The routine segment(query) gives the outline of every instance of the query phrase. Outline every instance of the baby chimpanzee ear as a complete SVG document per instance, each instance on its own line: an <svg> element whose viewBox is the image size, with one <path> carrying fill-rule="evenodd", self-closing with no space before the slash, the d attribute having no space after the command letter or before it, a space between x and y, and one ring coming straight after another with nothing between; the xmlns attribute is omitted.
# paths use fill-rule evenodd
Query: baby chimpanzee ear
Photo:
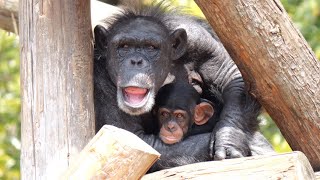
<svg viewBox="0 0 320 180"><path fill-rule="evenodd" d="M96 46L101 49L105 46L106 46L107 42L107 38L108 32L103 26L99 25L98 25L94 28L94 32L95 44Z"/></svg>
<svg viewBox="0 0 320 180"><path fill-rule="evenodd" d="M214 109L212 105L210 103L206 102L202 102L197 105L196 105L195 109L194 118L194 123L198 125L202 125L206 123L213 115L214 113Z"/></svg>
<svg viewBox="0 0 320 180"><path fill-rule="evenodd" d="M184 55L187 49L187 34L185 30L181 28L176 30L170 35L172 44L171 58L172 60L176 60L178 59Z"/></svg>

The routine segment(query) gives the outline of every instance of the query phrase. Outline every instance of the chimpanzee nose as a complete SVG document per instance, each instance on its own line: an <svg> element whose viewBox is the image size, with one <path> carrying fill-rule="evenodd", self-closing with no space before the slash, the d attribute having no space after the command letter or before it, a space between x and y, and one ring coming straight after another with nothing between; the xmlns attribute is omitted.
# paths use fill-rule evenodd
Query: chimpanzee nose
<svg viewBox="0 0 320 180"><path fill-rule="evenodd" d="M133 67L137 67L141 68L145 67L144 59L139 57L137 58L132 58L130 61L131 66Z"/></svg>
<svg viewBox="0 0 320 180"><path fill-rule="evenodd" d="M172 132L176 130L176 125L174 123L170 122L169 122L167 126L170 132Z"/></svg>

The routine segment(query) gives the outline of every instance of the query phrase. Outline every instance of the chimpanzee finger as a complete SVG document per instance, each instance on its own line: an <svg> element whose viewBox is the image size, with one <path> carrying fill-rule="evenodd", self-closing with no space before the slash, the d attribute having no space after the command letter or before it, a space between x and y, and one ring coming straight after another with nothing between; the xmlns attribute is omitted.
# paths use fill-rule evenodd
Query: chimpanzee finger
<svg viewBox="0 0 320 180"><path fill-rule="evenodd" d="M211 133L210 141L209 146L209 152L210 150L209 154L211 159L214 159L215 149L215 137L214 133Z"/></svg>
<svg viewBox="0 0 320 180"><path fill-rule="evenodd" d="M214 160L221 160L226 159L227 155L227 152L225 148L223 147L216 147L215 151Z"/></svg>
<svg viewBox="0 0 320 180"><path fill-rule="evenodd" d="M239 158L244 157L239 151L232 147L228 147L227 150L227 159L232 158Z"/></svg>

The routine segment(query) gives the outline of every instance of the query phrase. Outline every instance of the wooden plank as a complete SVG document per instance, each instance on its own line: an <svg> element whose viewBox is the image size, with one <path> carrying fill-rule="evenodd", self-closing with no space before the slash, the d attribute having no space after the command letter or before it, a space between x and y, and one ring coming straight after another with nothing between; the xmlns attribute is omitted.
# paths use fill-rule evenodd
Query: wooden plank
<svg viewBox="0 0 320 180"><path fill-rule="evenodd" d="M62 179L74 180L99 179L138 179L146 173L151 166L160 156L160 154L150 146L134 134L119 128L109 125L105 125L88 144L80 154L78 161L69 167L68 171L64 174Z"/></svg>
<svg viewBox="0 0 320 180"><path fill-rule="evenodd" d="M247 83L247 87L253 95L257 97L267 111L276 123L293 150L303 151L315 170L320 170L320 62L315 56L310 47L299 31L293 24L279 0L236 0L211 1L203 0L195 0L216 32L240 70Z"/></svg>
<svg viewBox="0 0 320 180"><path fill-rule="evenodd" d="M314 172L307 158L303 153L297 151L292 153L267 155L261 156L255 156L243 158L206 162L193 164L160 171L143 176L141 180L167 179L165 180L176 179L222 179L226 180L241 179L247 180L248 179L257 179L261 180L266 179L298 179L303 180L308 179L309 180L315 179Z"/></svg>
<svg viewBox="0 0 320 180"><path fill-rule="evenodd" d="M21 0L19 6L19 17L21 66L20 70L21 74L22 113L21 138L22 143L21 156L21 179L25 180L38 179L53 179L67 169L68 166L83 148L95 134L95 127L93 103L93 58L92 36L90 16L90 1L85 1L45 0L39 1Z"/></svg>

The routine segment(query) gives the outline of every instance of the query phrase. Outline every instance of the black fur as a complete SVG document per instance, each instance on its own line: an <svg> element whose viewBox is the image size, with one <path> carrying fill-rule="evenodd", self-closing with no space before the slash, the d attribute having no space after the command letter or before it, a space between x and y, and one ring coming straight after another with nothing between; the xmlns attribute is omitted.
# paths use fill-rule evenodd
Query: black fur
<svg viewBox="0 0 320 180"><path fill-rule="evenodd" d="M120 15L116 15L113 19L107 19L105 23L109 25L109 29L98 25L95 29L94 91L97 131L105 124L114 125L134 133L162 154L161 159L155 165L153 170L166 168L210 159L209 154L217 159L240 157L267 152L260 148L258 153L252 153L250 149L255 150L253 142L263 142L265 149L268 149L269 145L257 130L258 123L255 116L260 105L245 92L244 82L238 69L215 34L204 21L187 15L180 14L161 3L148 7L140 7L133 10L125 9ZM154 128L150 111L153 104L154 96L162 85L171 81L181 81L188 82L197 86L203 97L209 99L213 97L220 99L224 105L214 132L190 136L180 143L169 146L162 143L160 139L153 134ZM148 107L136 108L127 106L121 97L122 86L142 86L149 89L151 96L148 100ZM143 45L141 52L137 50L140 40L155 36L160 37L155 41L157 53L152 50L153 55L149 54ZM129 49L123 50L128 44L115 41L118 37L126 37L130 38ZM131 57L127 57L128 52L134 52ZM131 46L132 38L134 45ZM244 108L249 107L250 111ZM209 153L209 143L211 152Z"/></svg>

